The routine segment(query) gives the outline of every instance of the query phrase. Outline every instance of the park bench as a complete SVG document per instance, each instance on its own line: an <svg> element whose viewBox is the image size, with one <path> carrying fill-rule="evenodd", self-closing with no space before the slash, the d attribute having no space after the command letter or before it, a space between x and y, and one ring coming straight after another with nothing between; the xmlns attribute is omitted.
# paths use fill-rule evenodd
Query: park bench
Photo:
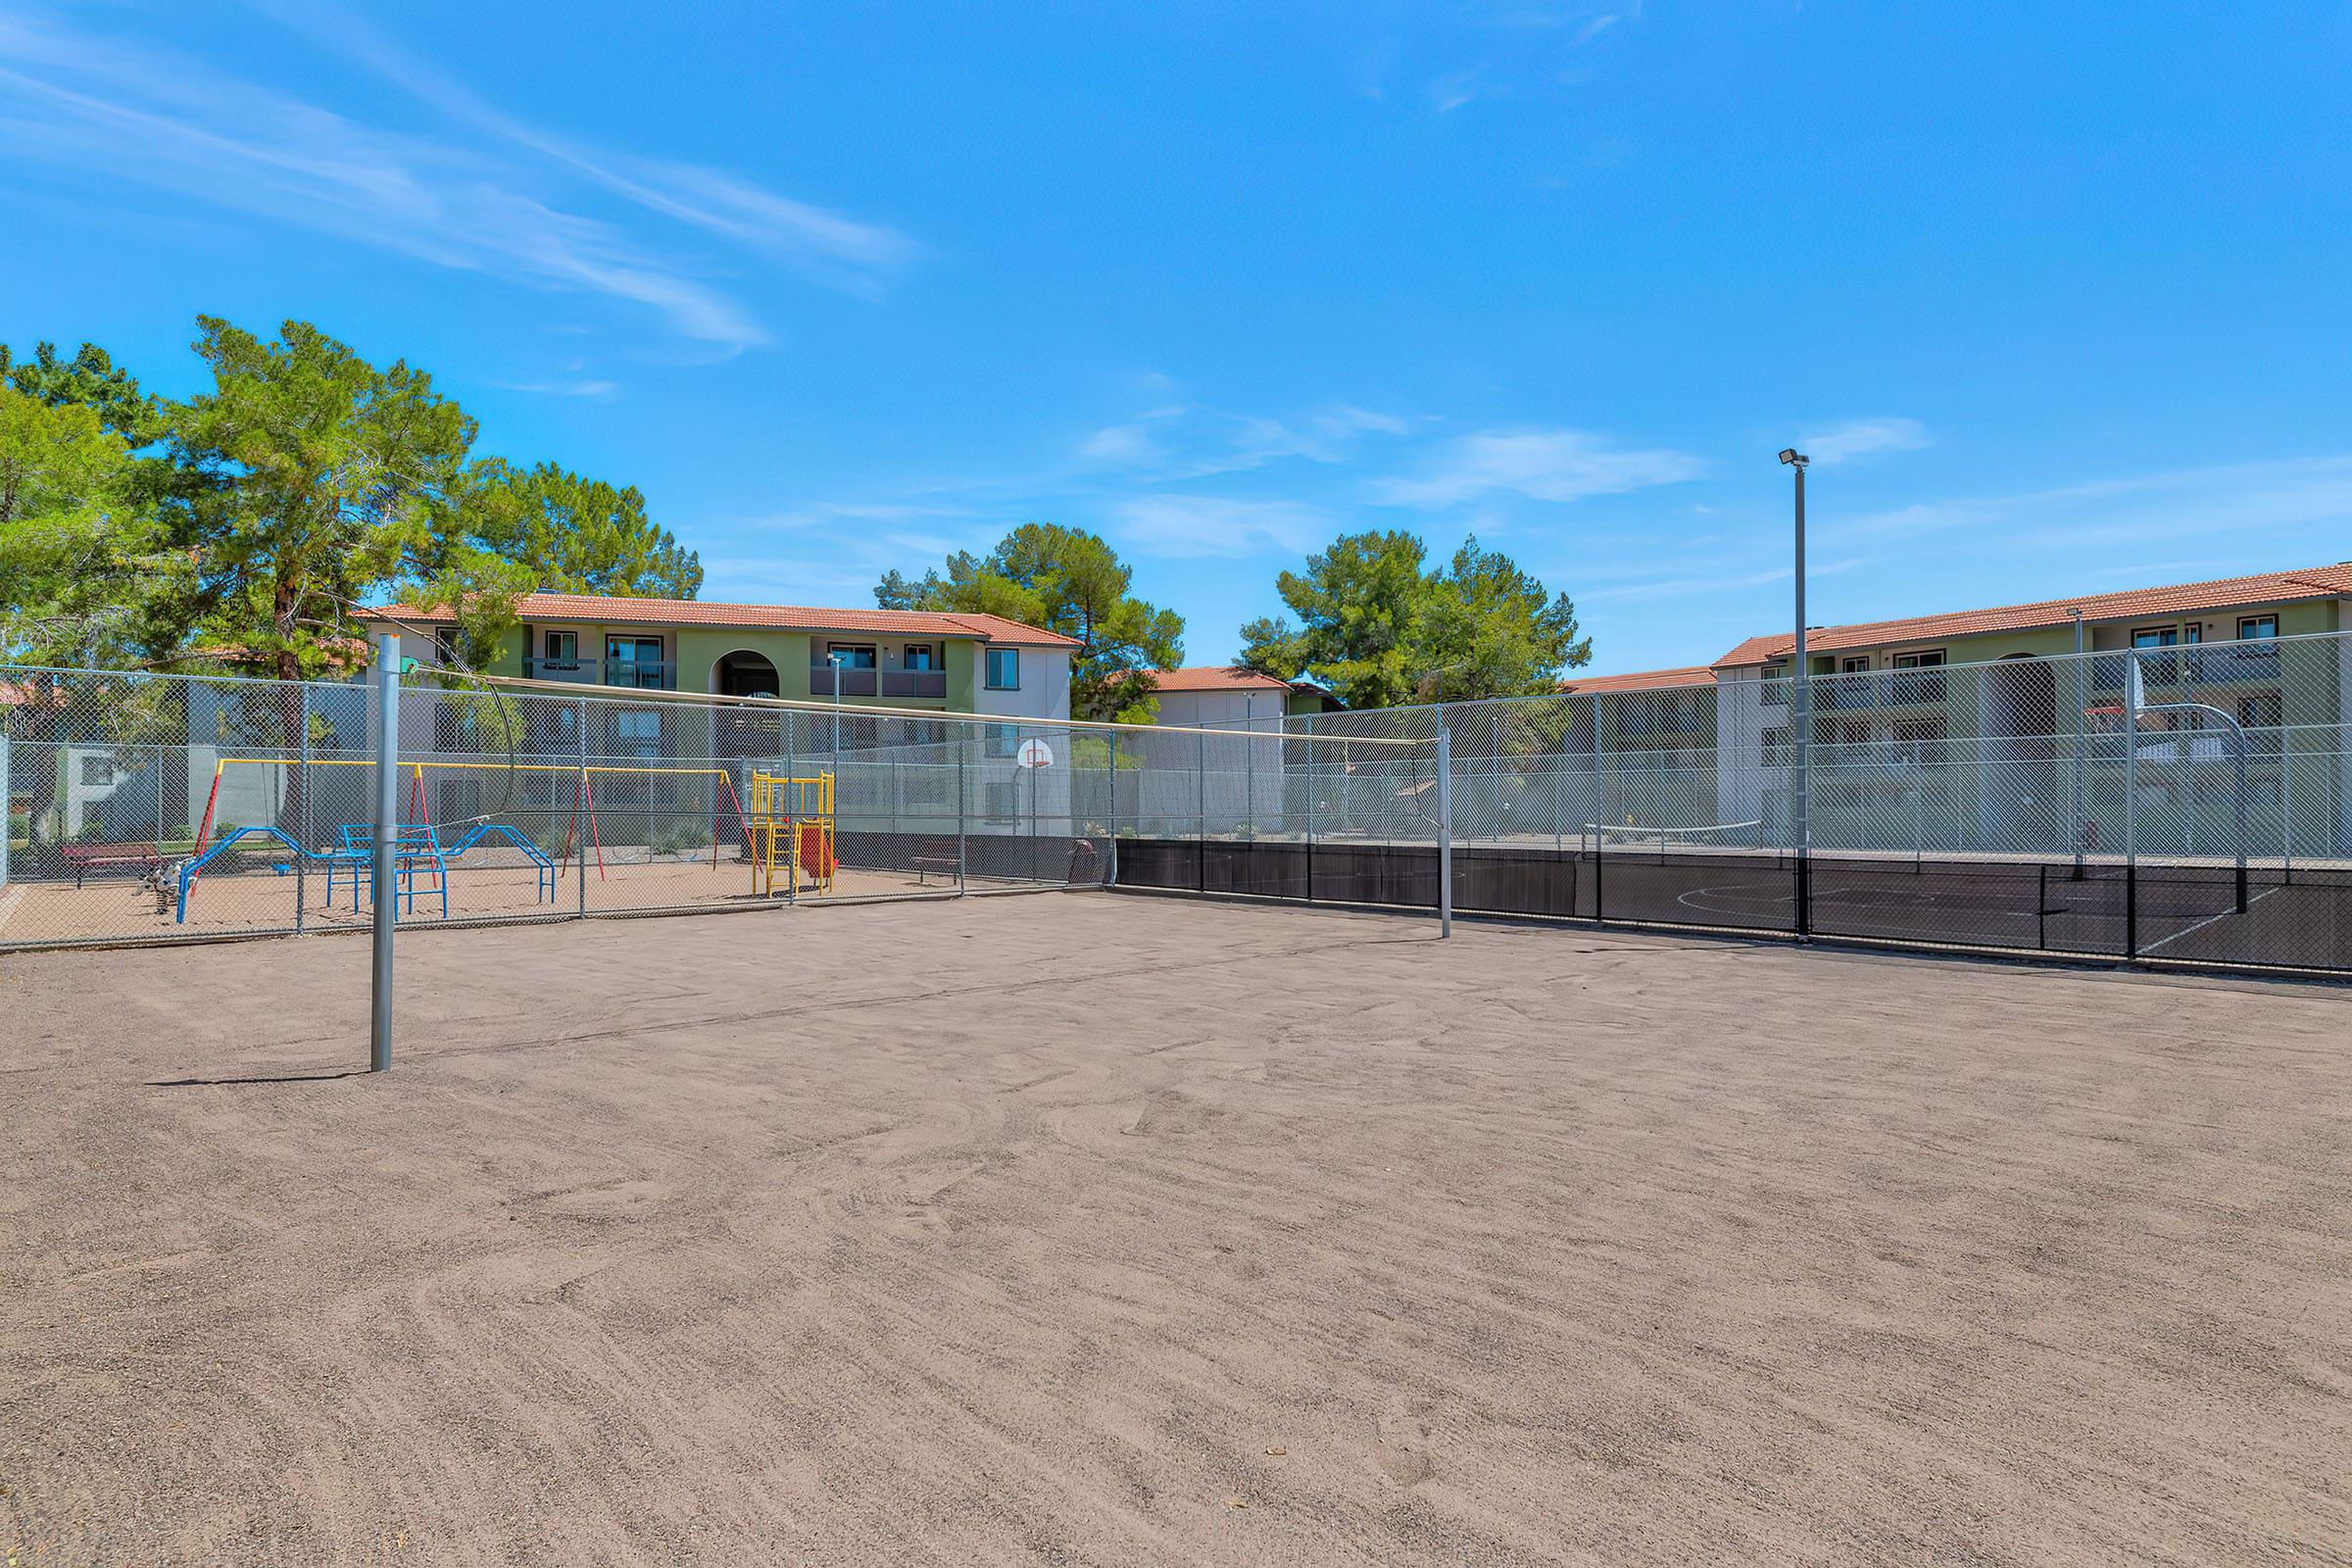
<svg viewBox="0 0 2352 1568"><path fill-rule="evenodd" d="M159 869L163 858L154 843L107 843L74 842L59 846L61 857L72 871L76 889L82 886L85 875L92 871L115 867L123 867L142 874Z"/></svg>
<svg viewBox="0 0 2352 1568"><path fill-rule="evenodd" d="M953 843L944 839L926 839L918 842L916 853L910 857L909 865L917 872L918 886L927 886L929 875L936 873L952 879L957 877L962 868L962 858Z"/></svg>

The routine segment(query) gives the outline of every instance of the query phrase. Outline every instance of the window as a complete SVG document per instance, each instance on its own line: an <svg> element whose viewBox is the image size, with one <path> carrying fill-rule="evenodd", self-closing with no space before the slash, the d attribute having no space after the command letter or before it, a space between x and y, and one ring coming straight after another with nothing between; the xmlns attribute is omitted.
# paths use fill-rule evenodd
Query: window
<svg viewBox="0 0 2352 1568"><path fill-rule="evenodd" d="M984 757L993 760L1012 759L1017 755L1020 737L1018 725L991 724L986 727L984 741Z"/></svg>
<svg viewBox="0 0 2352 1568"><path fill-rule="evenodd" d="M986 818L993 822L1009 822L1017 817L1017 785L1011 782L991 782L983 786L983 808Z"/></svg>
<svg viewBox="0 0 2352 1568"><path fill-rule="evenodd" d="M1847 657L1841 660L1839 667L1841 673L1858 673L1870 671L1871 662L1869 655Z"/></svg>
<svg viewBox="0 0 2352 1568"><path fill-rule="evenodd" d="M2241 616L2237 622L2237 635L2240 640L2273 639L2279 635L2278 616L2274 613L2268 614Z"/></svg>
<svg viewBox="0 0 2352 1568"><path fill-rule="evenodd" d="M441 626L434 629L435 663L444 668L458 667L457 648L460 638L459 628L453 626Z"/></svg>
<svg viewBox="0 0 2352 1568"><path fill-rule="evenodd" d="M875 669L877 662L875 646L870 644L853 644L833 643L828 645L828 662L846 669Z"/></svg>
<svg viewBox="0 0 2352 1568"><path fill-rule="evenodd" d="M988 690L1020 690L1019 649L1010 648L990 648L986 652L985 683Z"/></svg>
<svg viewBox="0 0 2352 1568"><path fill-rule="evenodd" d="M578 636L576 632L549 630L544 633L544 659L553 662L576 662L578 655Z"/></svg>
<svg viewBox="0 0 2352 1568"><path fill-rule="evenodd" d="M613 748L617 754L650 758L662 755L662 714L653 710L623 710L612 715L612 734Z"/></svg>
<svg viewBox="0 0 2352 1568"><path fill-rule="evenodd" d="M2176 646L2180 640L2178 628L2169 626L2134 628L2132 633L2132 646L2136 649L2150 649Z"/></svg>
<svg viewBox="0 0 2352 1568"><path fill-rule="evenodd" d="M617 635L607 635L606 659L630 662L661 662L662 644L659 637L637 637Z"/></svg>
<svg viewBox="0 0 2352 1568"><path fill-rule="evenodd" d="M1942 761L1942 742L1947 736L1946 722L1940 718L1917 718L1897 721L1891 726L1891 739L1898 744L1895 750L1904 760L1919 762Z"/></svg>
<svg viewBox="0 0 2352 1568"><path fill-rule="evenodd" d="M2204 626L2202 622L2192 621L2184 624L2184 642L2191 645L2201 644L2204 640Z"/></svg>
<svg viewBox="0 0 2352 1568"><path fill-rule="evenodd" d="M112 785L115 781L115 769L111 759L99 756L84 756L79 760L79 784L84 787L103 787Z"/></svg>
<svg viewBox="0 0 2352 1568"><path fill-rule="evenodd" d="M1946 662L1945 650L1922 650L1892 655L1891 663L1897 673L1890 679L1888 697L1895 704L1938 703L1944 700L1945 692L1940 668Z"/></svg>
<svg viewBox="0 0 2352 1568"><path fill-rule="evenodd" d="M2237 701L2237 715L2241 724L2250 728L2276 728L2281 723L2281 697L2276 693L2244 697Z"/></svg>
<svg viewBox="0 0 2352 1568"><path fill-rule="evenodd" d="M933 646L924 644L909 644L905 647L903 665L905 669L912 671L930 671L939 667L934 662L935 656Z"/></svg>

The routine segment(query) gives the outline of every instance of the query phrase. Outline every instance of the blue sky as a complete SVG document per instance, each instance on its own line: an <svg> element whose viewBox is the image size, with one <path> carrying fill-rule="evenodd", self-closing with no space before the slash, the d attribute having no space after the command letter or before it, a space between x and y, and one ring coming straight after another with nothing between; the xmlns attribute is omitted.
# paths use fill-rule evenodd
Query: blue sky
<svg viewBox="0 0 2352 1568"><path fill-rule="evenodd" d="M564 7L475 4L21 7L0 0L0 286L7 342L98 340L170 394L193 388L192 317L314 320L376 358L408 357L482 420L482 448L635 484L710 568L705 597L861 605L883 567L916 569L1031 517L1099 529L1136 564L1139 591L1185 613L1195 662L1230 657L1242 620L1276 608L1275 574L1341 530L1406 525L1446 553L1472 530L1576 599L1601 672L1699 661L1788 620L1786 443L1811 447L1815 620L1850 620L2352 558L2352 11L2340 5L1428 4Z"/></svg>

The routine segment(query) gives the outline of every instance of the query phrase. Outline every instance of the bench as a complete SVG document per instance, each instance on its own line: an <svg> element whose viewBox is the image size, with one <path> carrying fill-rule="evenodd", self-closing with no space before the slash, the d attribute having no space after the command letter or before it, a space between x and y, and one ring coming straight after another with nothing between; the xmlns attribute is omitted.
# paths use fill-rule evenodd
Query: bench
<svg viewBox="0 0 2352 1568"><path fill-rule="evenodd" d="M74 842L60 845L61 857L73 871L75 887L80 888L87 872L112 867L126 867L140 874L160 869L163 858L154 843L101 843Z"/></svg>
<svg viewBox="0 0 2352 1568"><path fill-rule="evenodd" d="M962 858L946 840L925 840L919 847L920 852L909 857L909 866L917 872L918 886L928 886L928 875L935 872L950 878L958 876L962 869Z"/></svg>

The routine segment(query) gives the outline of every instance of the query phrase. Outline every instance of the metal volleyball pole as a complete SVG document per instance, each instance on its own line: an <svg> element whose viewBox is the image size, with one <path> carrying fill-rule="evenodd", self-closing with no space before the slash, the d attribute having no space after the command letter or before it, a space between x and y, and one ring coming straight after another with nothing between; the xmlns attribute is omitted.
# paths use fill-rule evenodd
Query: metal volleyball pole
<svg viewBox="0 0 2352 1568"><path fill-rule="evenodd" d="M376 795L373 845L373 907L370 1044L370 1072L387 1072L391 1066L394 949L397 898L395 889L399 790L397 773L400 639L397 632L382 632L377 637L377 704L379 722L376 762Z"/></svg>

